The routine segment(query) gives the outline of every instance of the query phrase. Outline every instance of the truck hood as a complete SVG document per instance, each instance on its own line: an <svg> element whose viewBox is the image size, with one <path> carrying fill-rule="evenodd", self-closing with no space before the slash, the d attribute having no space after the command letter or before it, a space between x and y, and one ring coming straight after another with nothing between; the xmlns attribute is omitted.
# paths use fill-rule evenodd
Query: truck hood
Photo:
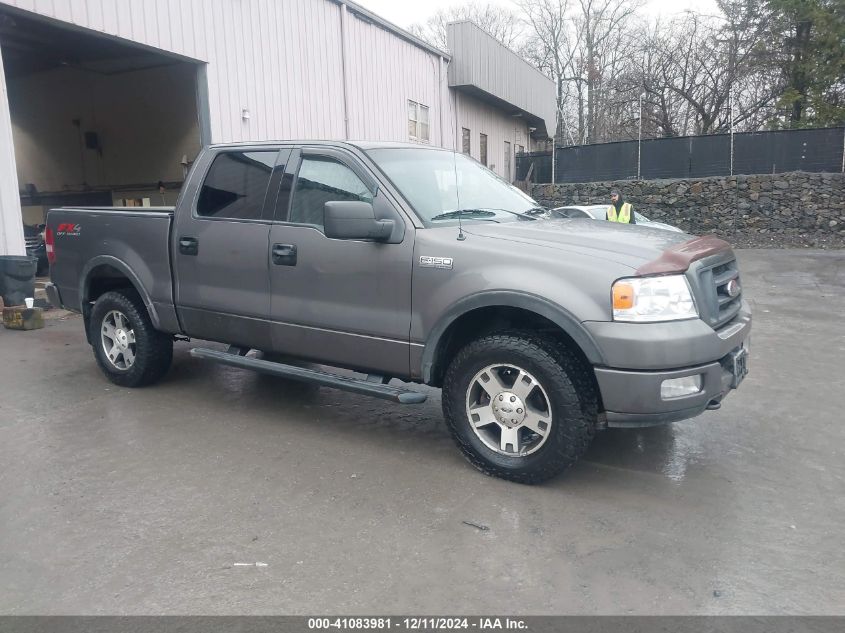
<svg viewBox="0 0 845 633"><path fill-rule="evenodd" d="M557 219L553 220L521 221L497 224L491 223L464 225L464 233L570 252L576 252L627 266L642 274L682 272L688 268L690 262L729 248L727 243L713 237L696 238L687 234L639 225L627 225L583 219Z"/></svg>

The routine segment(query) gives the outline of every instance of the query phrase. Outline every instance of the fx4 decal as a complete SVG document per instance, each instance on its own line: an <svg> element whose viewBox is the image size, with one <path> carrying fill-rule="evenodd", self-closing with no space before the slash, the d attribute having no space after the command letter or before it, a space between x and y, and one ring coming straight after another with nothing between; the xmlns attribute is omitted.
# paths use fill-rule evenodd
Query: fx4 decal
<svg viewBox="0 0 845 633"><path fill-rule="evenodd" d="M81 225L72 223L60 223L57 227L56 232L56 236L63 236L78 237L81 232Z"/></svg>

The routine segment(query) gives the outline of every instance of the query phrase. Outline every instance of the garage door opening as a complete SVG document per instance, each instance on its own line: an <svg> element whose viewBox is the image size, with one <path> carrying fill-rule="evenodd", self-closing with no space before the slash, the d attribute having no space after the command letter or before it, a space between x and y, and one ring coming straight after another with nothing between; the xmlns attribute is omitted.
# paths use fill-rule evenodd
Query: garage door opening
<svg viewBox="0 0 845 633"><path fill-rule="evenodd" d="M0 48L3 56L24 225L34 226L43 222L48 209L62 205L169 206L174 204L186 172L201 147L197 94L198 64L146 48L132 46L115 39L9 11L0 11Z"/></svg>

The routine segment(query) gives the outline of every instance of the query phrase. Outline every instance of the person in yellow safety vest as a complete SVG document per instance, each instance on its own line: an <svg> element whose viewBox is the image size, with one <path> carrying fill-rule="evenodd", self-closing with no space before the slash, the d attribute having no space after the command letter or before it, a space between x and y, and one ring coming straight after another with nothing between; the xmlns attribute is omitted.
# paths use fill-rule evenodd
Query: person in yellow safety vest
<svg viewBox="0 0 845 633"><path fill-rule="evenodd" d="M629 202L625 202L618 191L611 191L611 204L608 208L606 214L606 220L613 222L635 224L635 217L632 206Z"/></svg>

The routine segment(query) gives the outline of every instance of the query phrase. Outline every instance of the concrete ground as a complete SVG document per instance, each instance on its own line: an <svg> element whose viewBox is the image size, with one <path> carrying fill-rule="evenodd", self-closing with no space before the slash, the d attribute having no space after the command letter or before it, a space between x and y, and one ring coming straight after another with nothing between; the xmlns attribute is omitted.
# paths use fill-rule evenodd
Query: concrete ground
<svg viewBox="0 0 845 633"><path fill-rule="evenodd" d="M744 286L755 315L750 376L719 410L669 427L600 433L587 457L566 476L534 488L485 477L464 462L444 428L437 391L425 405L408 408L191 360L186 343L178 344L173 371L161 385L141 390L118 389L102 377L85 342L79 317L51 319L44 331L0 333L0 614L290 613L737 614L845 614L845 360L845 251L741 251Z"/></svg>

